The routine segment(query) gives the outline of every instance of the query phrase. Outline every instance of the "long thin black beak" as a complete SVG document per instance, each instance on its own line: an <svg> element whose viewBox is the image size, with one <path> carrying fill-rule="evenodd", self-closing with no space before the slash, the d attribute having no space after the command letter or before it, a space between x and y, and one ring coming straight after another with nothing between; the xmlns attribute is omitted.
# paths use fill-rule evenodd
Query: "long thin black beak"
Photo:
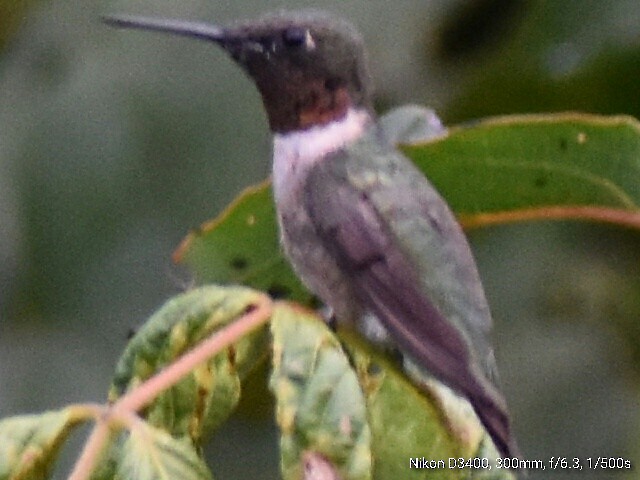
<svg viewBox="0 0 640 480"><path fill-rule="evenodd" d="M108 25L123 28L133 28L171 33L192 38L197 38L212 41L218 43L223 43L226 38L226 32L223 28L201 22L197 22L146 17L127 15L108 15L102 17L102 21Z"/></svg>

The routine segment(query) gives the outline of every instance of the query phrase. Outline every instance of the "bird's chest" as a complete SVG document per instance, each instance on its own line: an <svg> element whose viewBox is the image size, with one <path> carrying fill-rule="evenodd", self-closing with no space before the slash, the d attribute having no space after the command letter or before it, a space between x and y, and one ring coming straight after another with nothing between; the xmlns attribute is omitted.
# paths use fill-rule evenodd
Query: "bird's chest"
<svg viewBox="0 0 640 480"><path fill-rule="evenodd" d="M313 221L305 205L305 194L306 182L309 171L319 159L304 158L296 149L274 148L273 188L282 247L286 256L303 283L338 315L344 317L351 317L356 308L348 280L330 253L324 240L317 234Z"/></svg>

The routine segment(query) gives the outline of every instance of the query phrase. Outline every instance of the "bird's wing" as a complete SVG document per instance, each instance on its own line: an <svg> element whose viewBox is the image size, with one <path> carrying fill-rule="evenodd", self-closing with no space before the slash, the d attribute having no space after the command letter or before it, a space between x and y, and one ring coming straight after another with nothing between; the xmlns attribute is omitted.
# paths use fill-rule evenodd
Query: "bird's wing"
<svg viewBox="0 0 640 480"><path fill-rule="evenodd" d="M464 237L453 215L433 188L404 156L392 149L359 144L347 150L342 150L314 166L305 185L305 206L324 245L350 280L358 301L379 319L403 352L422 368L469 399L502 453L509 453L511 441L508 416L503 398L493 380L493 361L489 342L490 316L472 257Z"/></svg>

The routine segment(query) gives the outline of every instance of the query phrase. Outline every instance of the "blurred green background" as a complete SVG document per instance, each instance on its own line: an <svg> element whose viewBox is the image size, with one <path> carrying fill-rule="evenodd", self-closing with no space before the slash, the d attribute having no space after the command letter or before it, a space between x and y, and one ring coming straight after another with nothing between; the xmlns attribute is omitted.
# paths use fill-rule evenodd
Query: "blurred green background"
<svg viewBox="0 0 640 480"><path fill-rule="evenodd" d="M170 296L191 286L189 274L171 264L170 254L189 229L216 215L242 188L267 176L270 168L270 139L259 96L247 78L223 53L210 44L152 33L114 30L98 22L103 13L137 13L224 23L279 8L322 7L355 22L369 46L379 110L410 101L435 107L448 125L495 114L574 110L640 116L640 12L636 0L554 2L526 0L336 1L185 1L7 0L0 3L0 396L0 417L58 407L74 401L102 400L127 335ZM527 458L607 456L630 458L637 468L630 472L582 472L581 478L639 478L640 456L640 346L633 342L640 325L640 233L593 224L539 223L477 229L469 233L494 314L497 356L518 439ZM270 417L244 410L215 437L210 448L216 478L278 478L276 438ZM80 437L65 455L73 459ZM553 478L577 478L566 472ZM532 472L530 479L549 476ZM64 479L64 466L55 475Z"/></svg>

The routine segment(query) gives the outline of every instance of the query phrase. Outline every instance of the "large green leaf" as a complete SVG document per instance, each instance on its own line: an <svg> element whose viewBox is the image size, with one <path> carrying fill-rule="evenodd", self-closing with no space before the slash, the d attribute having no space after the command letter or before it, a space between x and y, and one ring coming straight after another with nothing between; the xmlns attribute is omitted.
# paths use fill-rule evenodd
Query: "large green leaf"
<svg viewBox="0 0 640 480"><path fill-rule="evenodd" d="M408 378L388 356L349 330L340 332L340 337L354 364L365 395L370 428L372 433L372 452L376 480L403 478L422 479L456 479L460 478L495 479L514 479L513 472L497 466L496 460L499 456L488 435L480 423L469 403L435 380L425 380L420 388ZM450 461L454 459L475 459L479 459L475 466L471 463Z"/></svg>
<svg viewBox="0 0 640 480"><path fill-rule="evenodd" d="M114 401L129 389L134 388L187 351L204 338L236 319L258 302L260 293L241 287L228 287L206 286L189 291L170 300L148 320L130 341L118 363L109 396L110 401ZM224 421L236 406L241 394L241 381L268 353L268 337L266 328L262 328L244 337L223 353L215 356L192 372L177 384L157 397L145 410L145 417L153 426L162 428L177 437L187 436L198 446L207 433Z"/></svg>
<svg viewBox="0 0 640 480"><path fill-rule="evenodd" d="M256 186L248 188L216 219L203 225L199 231L193 232L186 238L174 255L175 261L185 261L194 271L200 281L222 284L238 284L249 285L266 292L276 298L282 297L298 299L303 302L309 301L311 297L302 287L282 255L279 247L274 205L269 181Z"/></svg>
<svg viewBox="0 0 640 480"><path fill-rule="evenodd" d="M179 478L185 480L210 480L212 476L208 468L192 444L186 439L176 439L163 430L157 429L143 422L139 422L131 431L121 450L121 457L118 467L117 478L144 480L169 480Z"/></svg>
<svg viewBox="0 0 640 480"><path fill-rule="evenodd" d="M435 381L425 384L424 391L415 386L387 356L350 331L341 332L339 339L317 315L289 304L279 303L274 310L271 325L273 340L273 372L270 384L277 403L277 419L281 432L281 463L285 480L301 478L303 472L316 469L333 472L327 478L359 479L394 480L400 478L425 479L490 478L499 479L513 479L509 470L498 469L495 460L498 455L469 404ZM452 469L448 459L475 457L487 459L484 465L477 464L475 469L461 464Z"/></svg>
<svg viewBox="0 0 640 480"><path fill-rule="evenodd" d="M304 472L310 468L334 471L340 475L320 478L341 478L347 480L366 480L372 478L371 435L368 423L364 396L358 382L358 378L338 340L319 317L289 304L280 304L274 309L271 325L273 340L273 370L270 382L271 389L276 399L276 415L281 434L280 442L282 473L285 480L302 478Z"/></svg>
<svg viewBox="0 0 640 480"><path fill-rule="evenodd" d="M406 152L433 182L463 222L482 224L531 218L581 218L633 225L640 229L640 123L631 117L607 117L568 113L555 115L533 115L496 118L452 130L447 137L425 144L404 147Z"/></svg>
<svg viewBox="0 0 640 480"><path fill-rule="evenodd" d="M640 229L640 124L631 117L605 117L572 113L568 114L504 117L455 128L442 137L417 145L407 145L402 148L427 175L460 217L466 227L518 220L554 218L574 218L597 221L605 221ZM220 217L188 236L174 258L189 264L200 280L221 283L240 283L303 302L308 302L310 298L291 271L279 248L277 228L269 182L245 191Z"/></svg>
<svg viewBox="0 0 640 480"><path fill-rule="evenodd" d="M51 411L36 415L25 415L7 418L0 421L0 479L14 479L35 480L49 478L49 474L56 459L60 448L74 426L84 419L74 408L70 407L57 411Z"/></svg>

